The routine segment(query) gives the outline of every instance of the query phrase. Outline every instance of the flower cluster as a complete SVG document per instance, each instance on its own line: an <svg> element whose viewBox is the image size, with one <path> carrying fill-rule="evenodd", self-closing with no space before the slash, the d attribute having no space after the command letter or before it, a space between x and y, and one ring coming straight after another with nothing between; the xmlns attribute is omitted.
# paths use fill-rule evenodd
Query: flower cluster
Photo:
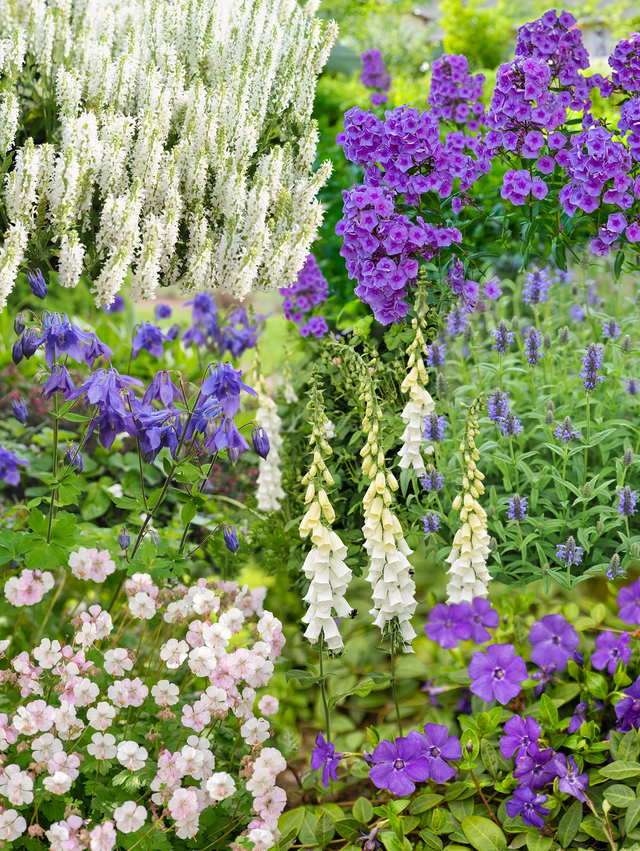
<svg viewBox="0 0 640 851"><path fill-rule="evenodd" d="M277 411L277 405L270 395L264 378L260 376L258 384L258 409L256 413L256 421L258 425L268 436L267 453L261 456L259 464L258 485L256 496L258 508L262 511L277 511L280 507L280 501L284 498L285 494L281 486L282 476L279 451L283 444L283 439L280 433L282 421Z"/></svg>
<svg viewBox="0 0 640 851"><path fill-rule="evenodd" d="M376 89L371 96L371 103L373 107L380 106L388 101L388 97L386 93L390 89L391 77L387 72L383 58L379 50L375 49L368 49L361 56L362 65L361 80L362 84L368 88Z"/></svg>
<svg viewBox="0 0 640 851"><path fill-rule="evenodd" d="M479 129L484 117L484 106L481 101L485 79L483 74L470 75L467 58L463 55L444 54L434 61L431 71L431 79L429 95L429 104L434 115L442 120L466 125L467 132L475 132Z"/></svg>
<svg viewBox="0 0 640 851"><path fill-rule="evenodd" d="M282 305L286 318L294 321L299 327L300 333L304 338L310 334L317 338L322 336L329 330L323 316L305 316L312 313L314 308L326 301L328 292L328 285L313 255L309 254L294 283L287 287L279 288L279 294L285 297Z"/></svg>
<svg viewBox="0 0 640 851"><path fill-rule="evenodd" d="M401 391L410 395L401 415L406 427L401 437L402 445L398 453L400 460L400 469L413 468L418 474L425 474L426 472L421 450L423 434L422 428L426 416L435 411L435 403L426 388L428 377L422 356L429 353L417 319L414 319L412 325L415 331L415 338L407 349L408 360L407 365L409 371L402 382ZM429 447L424 451L433 453L433 447Z"/></svg>
<svg viewBox="0 0 640 851"><path fill-rule="evenodd" d="M608 58L609 64L612 69L611 80L614 86L626 92L640 92L640 33L633 32L616 44L612 56Z"/></svg>

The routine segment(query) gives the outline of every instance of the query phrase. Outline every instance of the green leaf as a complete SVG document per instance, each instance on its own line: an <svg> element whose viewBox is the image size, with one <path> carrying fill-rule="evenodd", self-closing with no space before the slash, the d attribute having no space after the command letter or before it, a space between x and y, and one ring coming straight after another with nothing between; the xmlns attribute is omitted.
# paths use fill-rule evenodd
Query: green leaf
<svg viewBox="0 0 640 851"><path fill-rule="evenodd" d="M318 821L317 817L309 810L305 810L303 820L299 832L299 837L302 844L306 845L315 846L316 844L315 832Z"/></svg>
<svg viewBox="0 0 640 851"><path fill-rule="evenodd" d="M366 824L373 818L373 808L369 800L364 797L359 797L355 802L353 806L353 815L355 819Z"/></svg>
<svg viewBox="0 0 640 851"><path fill-rule="evenodd" d="M34 508L29 515L29 525L33 532L42 537L46 538L48 526L48 520L40 510Z"/></svg>
<svg viewBox="0 0 640 851"><path fill-rule="evenodd" d="M434 807L443 800L443 796L438 794L424 793L415 798L410 805L409 812L414 815L426 812Z"/></svg>
<svg viewBox="0 0 640 851"><path fill-rule="evenodd" d="M366 831L366 825L363 824L358 820L354 818L346 818L344 819L336 820L333 825L338 834L343 838L350 842L352 842L361 837L360 831Z"/></svg>
<svg viewBox="0 0 640 851"><path fill-rule="evenodd" d="M287 836L290 832L295 831L296 838L303 822L306 811L304 807L299 807L286 813L281 816L278 823L278 827L281 832L282 836Z"/></svg>
<svg viewBox="0 0 640 851"><path fill-rule="evenodd" d="M302 688L306 688L319 682L319 677L311 675L308 671L293 669L286 672L285 676L286 682L290 682L292 680L297 680Z"/></svg>
<svg viewBox="0 0 640 851"><path fill-rule="evenodd" d="M481 756L483 764L490 775L495 779L498 773L498 760L495 748L488 740L484 739L481 742Z"/></svg>
<svg viewBox="0 0 640 851"><path fill-rule="evenodd" d="M526 833L526 844L528 851L548 851L555 843L552 837L544 836L538 832L534 833Z"/></svg>
<svg viewBox="0 0 640 851"><path fill-rule="evenodd" d="M427 847L433 851L441 851L443 848L443 843L439 836L436 835L427 829L421 830L419 835Z"/></svg>
<svg viewBox="0 0 640 851"><path fill-rule="evenodd" d="M624 825L625 833L629 833L640 821L640 799L636 799L627 807L625 817Z"/></svg>
<svg viewBox="0 0 640 851"><path fill-rule="evenodd" d="M640 776L640 763L621 760L617 760L599 769L599 771L602 776L612 779L625 779L631 777Z"/></svg>
<svg viewBox="0 0 640 851"><path fill-rule="evenodd" d="M621 784L617 784L607 788L604 792L604 798L614 806L621 808L627 808L636 798L636 796L632 789L627 786Z"/></svg>
<svg viewBox="0 0 640 851"><path fill-rule="evenodd" d="M608 687L605 678L600 675L590 671L586 671L586 683L588 691L596 698L603 700L607 697L608 691Z"/></svg>
<svg viewBox="0 0 640 851"><path fill-rule="evenodd" d="M561 819L558 826L558 841L562 848L568 848L575 837L580 827L583 807L581 801L575 801L564 814Z"/></svg>
<svg viewBox="0 0 640 851"><path fill-rule="evenodd" d="M616 255L614 263L614 275L617 281L620 277L620 276L624 260L624 250L619 250Z"/></svg>
<svg viewBox="0 0 640 851"><path fill-rule="evenodd" d="M506 851L507 847L507 842L504 834L500 828L489 819L479 816L469 816L462 821L462 830L472 846L478 851Z"/></svg>
<svg viewBox="0 0 640 851"><path fill-rule="evenodd" d="M331 709L335 707L340 701L349 696L354 695L361 697L367 696L372 690L374 688L383 684L379 681L377 682L371 679L367 679L358 684L352 689L346 692L331 696L328 701L329 708ZM384 684L388 685L390 679L388 676Z"/></svg>
<svg viewBox="0 0 640 851"><path fill-rule="evenodd" d="M616 757L617 759L627 761L634 761L640 753L640 744L636 730L631 730L625 734L619 742Z"/></svg>
<svg viewBox="0 0 640 851"><path fill-rule="evenodd" d="M336 833L333 821L326 812L323 812L318 820L314 833L315 838L318 844L323 848L330 843Z"/></svg>
<svg viewBox="0 0 640 851"><path fill-rule="evenodd" d="M197 511L197 506L195 500L190 500L184 504L181 513L181 521L185 526L191 522L196 515Z"/></svg>
<svg viewBox="0 0 640 851"><path fill-rule="evenodd" d="M375 727L369 726L366 731L366 736L368 744L373 748L377 747L380 741L380 737L379 733Z"/></svg>
<svg viewBox="0 0 640 851"><path fill-rule="evenodd" d="M542 694L540 701L540 708L539 710L540 718L544 726L551 729L557 729L559 717L557 708L553 702L547 694Z"/></svg>

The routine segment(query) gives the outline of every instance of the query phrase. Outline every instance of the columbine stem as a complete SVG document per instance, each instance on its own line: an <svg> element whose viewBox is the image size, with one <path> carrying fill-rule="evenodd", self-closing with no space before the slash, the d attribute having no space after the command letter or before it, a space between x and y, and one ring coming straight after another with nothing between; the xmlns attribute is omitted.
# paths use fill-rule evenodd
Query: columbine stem
<svg viewBox="0 0 640 851"><path fill-rule="evenodd" d="M57 395L54 393L53 437L53 448L52 471L55 477L57 474L57 461L58 439L58 412ZM49 511L47 537L47 543L50 543L55 504L57 493L57 488L51 491Z"/></svg>

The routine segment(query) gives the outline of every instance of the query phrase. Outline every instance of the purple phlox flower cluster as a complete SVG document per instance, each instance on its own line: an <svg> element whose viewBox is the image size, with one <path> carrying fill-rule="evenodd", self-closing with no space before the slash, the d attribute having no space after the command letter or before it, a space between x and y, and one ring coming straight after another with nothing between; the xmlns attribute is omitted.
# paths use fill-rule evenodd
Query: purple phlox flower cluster
<svg viewBox="0 0 640 851"><path fill-rule="evenodd" d="M609 319L602 322L602 334L605 339L617 340L621 333L619 324L613 319Z"/></svg>
<svg viewBox="0 0 640 851"><path fill-rule="evenodd" d="M125 300L121 295L116 293L113 298L113 300L109 305L105 304L103 307L103 312L110 314L122 313L125 309Z"/></svg>
<svg viewBox="0 0 640 851"><path fill-rule="evenodd" d="M551 77L557 79L560 85L578 87L585 85L585 79L579 72L589 67L589 55L582 42L582 32L574 27L576 20L571 13L564 11L558 16L555 10L549 10L543 14L541 18L525 24L518 29L515 53L516 57L531 57L544 60L550 68ZM571 108L578 108L580 103L574 103Z"/></svg>
<svg viewBox="0 0 640 851"><path fill-rule="evenodd" d="M444 366L446 357L446 345L437 341L433 341L427 348L427 362L430 367L438 368Z"/></svg>
<svg viewBox="0 0 640 851"><path fill-rule="evenodd" d="M14 362L18 362L15 357L17 347L20 352L20 357L30 358L39 347L44 346L46 363L51 368L55 360L63 354L79 363L85 361L91 368L97 358L103 356L110 360L112 353L111 349L100 341L94 333L84 331L72 324L66 314L52 313L47 311L42 314L42 326L25 329L14 346Z"/></svg>
<svg viewBox="0 0 640 851"><path fill-rule="evenodd" d="M337 768L340 761L344 754L335 752L335 747L333 743L325 740L322 732L318 732L311 758L311 766L313 770L318 770L322 767L322 781L325 788L329 788L329 783L330 779L337 781Z"/></svg>
<svg viewBox="0 0 640 851"><path fill-rule="evenodd" d="M362 65L362 70L360 79L363 85L377 90L371 96L371 104L374 106L380 106L388 101L388 97L385 93L389 91L391 81L391 77L387 72L385 64L380 51L376 49L368 49L361 55Z"/></svg>
<svg viewBox="0 0 640 851"><path fill-rule="evenodd" d="M579 565L582 559L583 553L583 548L576 545L575 539L573 536L569 536L565 544L560 544L556 545L556 557L561 561L568 566Z"/></svg>
<svg viewBox="0 0 640 851"><path fill-rule="evenodd" d="M526 358L530 365L535 365L539 363L542 357L540 349L542 338L542 333L534 328L530 328L525 335L525 342L524 346Z"/></svg>
<svg viewBox="0 0 640 851"><path fill-rule="evenodd" d="M101 443L106 449L110 449L117 434L125 431L132 436L136 436L138 432L131 413L125 401L129 402L134 397L129 391L132 386L142 386L142 381L120 374L114 367L107 369L100 369L93 373L79 388L68 394L68 399L76 399L84 396L86 406L95 405L97 410L95 415L89 426L87 437L96 429L99 429Z"/></svg>
<svg viewBox="0 0 640 851"><path fill-rule="evenodd" d="M516 715L507 721L503 728L504 734L499 743L500 752L505 759L509 759L516 755L529 754L531 748L536 747L541 734L541 726L536 720L528 716L522 717Z"/></svg>
<svg viewBox="0 0 640 851"><path fill-rule="evenodd" d="M527 518L527 506L528 498L516 494L508 500L508 517L512 520L521 521Z"/></svg>
<svg viewBox="0 0 640 851"><path fill-rule="evenodd" d="M640 32L631 32L628 36L617 43L608 61L612 69L611 80L614 86L628 92L640 92Z"/></svg>
<svg viewBox="0 0 640 851"><path fill-rule="evenodd" d="M619 608L618 617L624 622L628 624L640 624L640 579L630 585L619 590L617 597L617 604Z"/></svg>
<svg viewBox="0 0 640 851"><path fill-rule="evenodd" d="M172 339L163 333L159 327L155 326L150 322L141 322L136 327L136 333L133 342L132 349L134 361L143 349L158 358L163 356L164 352L164 348L163 343Z"/></svg>
<svg viewBox="0 0 640 851"><path fill-rule="evenodd" d="M639 386L638 384L638 380L634 378L631 378L627 380L626 386L626 390L629 395L633 396L638 395Z"/></svg>
<svg viewBox="0 0 640 851"><path fill-rule="evenodd" d="M618 513L624 516L634 516L637 510L636 506L639 492L638 490L633 490L627 485L626 485L618 491Z"/></svg>
<svg viewBox="0 0 640 851"><path fill-rule="evenodd" d="M490 633L486 629L496 629L499 624L499 615L488 600L476 596L471 603L464 601L460 603L448 605L442 603L435 606L429 614L429 622L425 627L426 636L447 650L457 647L458 642L471 639L477 644L481 644L491 639Z"/></svg>
<svg viewBox="0 0 640 851"><path fill-rule="evenodd" d="M613 675L617 666L618 661L622 661L623 665L628 665L631 656L630 637L627 632L617 635L611 631L607 630L596 637L595 642L596 650L591 657L591 661L593 665L597 670L601 670L606 667L609 674Z"/></svg>
<svg viewBox="0 0 640 851"><path fill-rule="evenodd" d="M501 196L503 199L508 200L515 206L520 206L525 204L529 198L534 198L540 200L544 199L548 193L548 187L545 181L539 177L532 177L529 171L525 169L510 169L504 174Z"/></svg>
<svg viewBox="0 0 640 851"><path fill-rule="evenodd" d="M507 324L504 320L500 320L497 329L491 329L490 333L494 338L495 342L492 348L502 355L506 353L515 339L515 332L510 331Z"/></svg>
<svg viewBox="0 0 640 851"><path fill-rule="evenodd" d="M440 530L440 518L438 514L434 513L430 513L422 517L423 527L425 534L432 534Z"/></svg>
<svg viewBox="0 0 640 851"><path fill-rule="evenodd" d="M566 669L568 660L579 644L579 637L574 627L560 614L547 615L532 625L529 635L529 640L533 648L530 655L531 661L541 666L554 664L558 672Z"/></svg>
<svg viewBox="0 0 640 851"><path fill-rule="evenodd" d="M599 256L608 255L612 249L617 250L621 247L620 239L623 231L629 243L635 243L640 241L640 222L636 220L630 220L621 212L609 214L606 226L599 227L598 237L591 242L590 249L592 253ZM636 198L640 197L640 182L636 181L634 185L634 194Z"/></svg>
<svg viewBox="0 0 640 851"><path fill-rule="evenodd" d="M10 485L17 486L20 482L20 472L17 465L30 466L28 461L18 458L15 452L0 444L0 479Z"/></svg>
<svg viewBox="0 0 640 851"><path fill-rule="evenodd" d="M465 314L473 312L476 308L479 292L479 285L476 281L466 278L466 273L465 266L458 258L454 257L450 268L445 279L451 290L455 295L459 297L461 306L460 315L464 318ZM460 329L455 333L462 333L467 320L461 321L459 317L456 317L456 327ZM451 337L455 335L449 326Z"/></svg>
<svg viewBox="0 0 640 851"><path fill-rule="evenodd" d="M614 708L618 721L617 728L622 732L627 732L632 729L638 729L640 726L640 676L635 682L624 691L625 697L616 704Z"/></svg>
<svg viewBox="0 0 640 851"><path fill-rule="evenodd" d="M497 420L496 424L501 433L508 437L520 435L522 429L521 424L521 420L517 418L511 409L507 408L505 415Z"/></svg>
<svg viewBox="0 0 640 851"><path fill-rule="evenodd" d="M549 268L545 269L535 269L526 276L523 288L523 302L529 306L534 306L547 301L551 284L549 273Z"/></svg>
<svg viewBox="0 0 640 851"><path fill-rule="evenodd" d="M488 397L487 407L489 419L493 422L496 422L505 417L508 409L508 401L509 391L503 391L497 388L494 393Z"/></svg>
<svg viewBox="0 0 640 851"><path fill-rule="evenodd" d="M215 300L210 294L205 292L195 296L192 301L185 302L185 306L192 306L192 325L181 336L182 341L198 346L206 346L211 338L217 341L218 337L218 323L217 306Z"/></svg>
<svg viewBox="0 0 640 851"><path fill-rule="evenodd" d="M457 306L453 306L450 311L447 317L447 328L449 335L453 338L460 334L464 333L467 322L466 314L464 310Z"/></svg>
<svg viewBox="0 0 640 851"><path fill-rule="evenodd" d="M371 307L377 320L385 325L403 320L410 307L405 299L407 287L415 283L418 272L418 256L430 260L439 253L440 249L462 240L461 232L455 228L439 228L426 223L419 215L413 223L408 217L394 213L394 194L383 187L363 186L343 191L344 202L343 217L336 226L336 233L343 235L344 241L340 253L345 258L348 276L358 282L354 292L360 299Z"/></svg>
<svg viewBox="0 0 640 851"><path fill-rule="evenodd" d="M313 255L309 254L302 269L298 272L297 279L292 285L278 289L280 295L284 296L283 307L286 318L293 321L300 326L300 334L306 337L310 333L317 337L322 336L328 329L324 318L320 316L311 317L306 315L311 313L313 309L327 300L328 290L328 285Z"/></svg>
<svg viewBox="0 0 640 851"><path fill-rule="evenodd" d="M555 438L565 443L573 439L580 437L580 431L574 428L570 417L566 416L562 423L558 423L554 431Z"/></svg>
<svg viewBox="0 0 640 851"><path fill-rule="evenodd" d="M431 780L436 783L443 783L455 776L455 769L447 763L460 760L462 756L462 748L459 740L448 732L444 725L429 723L424 726L424 734L413 731L406 737L397 737L394 743L384 740L375 749L371 755L371 768L368 776L378 788L387 789L395 795L407 795L415 791L415 784Z"/></svg>
<svg viewBox="0 0 640 851"><path fill-rule="evenodd" d="M484 115L484 106L481 101L485 77L481 74L473 75L469 74L468 59L463 55L443 54L432 64L429 104L434 115L440 119L466 125L466 129L470 132L478 131Z"/></svg>
<svg viewBox="0 0 640 851"><path fill-rule="evenodd" d="M528 678L525 661L516 655L514 646L510 644L494 644L488 646L486 652L474 652L469 667L469 675L472 680L471 691L485 701L490 702L497 700L500 704L505 705L515 698L520 692L522 683Z"/></svg>
<svg viewBox="0 0 640 851"><path fill-rule="evenodd" d="M445 437L446 431L448 427L448 423L444 415L439 416L435 411L423 418L424 422L423 436L427 441L434 442L441 442Z"/></svg>
<svg viewBox="0 0 640 851"><path fill-rule="evenodd" d="M548 796L543 794L538 794L526 786L521 786L514 791L512 798L506 802L507 815L511 818L515 818L521 814L523 822L527 825L542 828L544 825L544 819L549 813L549 809L542 806L548 801Z"/></svg>
<svg viewBox="0 0 640 851"><path fill-rule="evenodd" d="M582 363L583 367L580 373L581 378L586 391L590 392L597 388L599 382L604 382L604 377L598 374L598 370L602 367L603 359L603 348L598 346L594 343L590 343L586 348L586 353L582 359Z"/></svg>
<svg viewBox="0 0 640 851"><path fill-rule="evenodd" d="M256 315L253 325L244 306L236 305L222 325L219 337L221 355L228 351L234 359L238 360L247 349L251 349L255 347L264 327L265 315Z"/></svg>
<svg viewBox="0 0 640 851"><path fill-rule="evenodd" d="M444 475L438 472L433 465L430 464L425 474L421 479L421 483L426 490L431 493L440 491L443 487L444 483Z"/></svg>

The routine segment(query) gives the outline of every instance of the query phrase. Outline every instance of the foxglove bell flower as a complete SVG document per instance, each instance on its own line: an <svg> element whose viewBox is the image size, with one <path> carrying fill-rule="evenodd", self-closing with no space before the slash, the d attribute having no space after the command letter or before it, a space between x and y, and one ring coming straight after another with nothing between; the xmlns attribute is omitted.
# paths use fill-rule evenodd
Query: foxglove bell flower
<svg viewBox="0 0 640 851"><path fill-rule="evenodd" d="M402 444L399 453L401 469L414 469L418 474L426 472L421 450L423 437L422 426L435 410L435 403L426 389L428 377L422 356L429 353L420 328L414 322L415 337L407 350L408 360L407 364L408 372L401 385L401 391L410 396L402 412L402 418L406 426L401 438ZM428 453L433 452L433 447L428 447L424 450Z"/></svg>

